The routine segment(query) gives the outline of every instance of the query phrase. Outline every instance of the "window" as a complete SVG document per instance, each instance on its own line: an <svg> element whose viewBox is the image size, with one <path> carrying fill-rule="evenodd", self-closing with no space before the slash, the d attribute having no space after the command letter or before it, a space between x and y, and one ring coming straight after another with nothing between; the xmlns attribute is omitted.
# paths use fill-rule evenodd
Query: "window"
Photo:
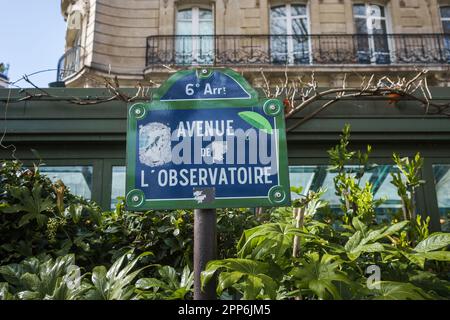
<svg viewBox="0 0 450 320"><path fill-rule="evenodd" d="M212 64L214 60L214 30L213 15L211 10L196 7L186 10L181 10L177 12L176 31L176 63L181 65L202 64Z"/></svg>
<svg viewBox="0 0 450 320"><path fill-rule="evenodd" d="M376 208L377 220L382 221L391 219L392 215L399 213L401 209L401 200L397 193L396 187L391 184L392 178L390 173L397 169L393 166L389 165L380 165L364 174L360 181L361 187L367 182L372 183L372 188L375 200L384 199L383 204ZM327 189L322 199L327 201L331 210L336 211L340 211L341 202L335 192L334 184L333 180L337 174L328 170L328 166L324 165L322 166L294 166L290 167L290 182L291 186L299 187L303 187L303 193L306 194L309 190L316 191L321 187ZM347 169L356 172L357 166L348 166ZM294 200L295 196L293 193L292 197Z"/></svg>
<svg viewBox="0 0 450 320"><path fill-rule="evenodd" d="M69 188L71 193L82 197L89 200L92 198L92 188L93 166L41 166L40 169L41 174L46 175L53 182L60 180Z"/></svg>
<svg viewBox="0 0 450 320"><path fill-rule="evenodd" d="M436 190L438 200L438 204L440 215L440 219L442 231L450 232L450 165L434 165L433 168L435 180Z"/></svg>
<svg viewBox="0 0 450 320"><path fill-rule="evenodd" d="M447 57L447 61L450 62L450 6L445 6L440 8L440 12L443 30L444 36L444 40L445 56Z"/></svg>
<svg viewBox="0 0 450 320"><path fill-rule="evenodd" d="M285 4L287 5L272 7L270 16L271 22L271 57L273 63L286 64L309 64L311 59L310 54L309 27L309 23L307 7L303 5Z"/></svg>
<svg viewBox="0 0 450 320"><path fill-rule="evenodd" d="M354 20L356 33L356 39L358 62L365 64L390 64L391 61L390 56L389 43L387 35L387 28L386 11L383 6L370 4L355 4L353 7Z"/></svg>
<svg viewBox="0 0 450 320"><path fill-rule="evenodd" d="M114 209L116 205L118 202L118 197L123 197L125 196L126 178L126 167L124 166L113 166L112 171L112 179L111 200L111 209Z"/></svg>

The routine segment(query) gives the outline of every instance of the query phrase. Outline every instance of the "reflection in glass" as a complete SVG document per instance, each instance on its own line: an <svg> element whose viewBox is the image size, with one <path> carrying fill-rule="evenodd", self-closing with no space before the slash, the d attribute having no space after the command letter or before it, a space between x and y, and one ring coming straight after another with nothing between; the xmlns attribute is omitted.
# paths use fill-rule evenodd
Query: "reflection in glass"
<svg viewBox="0 0 450 320"><path fill-rule="evenodd" d="M82 197L89 200L91 199L92 195L93 167L91 166L40 166L40 172L47 177L53 182L60 180L69 188L71 193Z"/></svg>
<svg viewBox="0 0 450 320"><path fill-rule="evenodd" d="M330 209L334 211L339 211L341 202L335 191L333 179L336 177L337 173L329 171L327 166L290 166L290 182L291 186L299 187L303 187L303 194L306 194L309 190L316 191L321 187L327 189L322 199L328 202ZM392 178L390 173L397 170L394 166L386 165L381 165L372 169L364 174L360 181L361 186L368 182L372 185L373 195L376 200L384 199L383 204L376 209L377 217L380 220L389 220L391 216L401 210L401 200L397 193L396 188L391 184ZM355 172L359 168L356 166L349 166L345 168L351 172ZM295 199L295 195L291 194L292 198Z"/></svg>
<svg viewBox="0 0 450 320"><path fill-rule="evenodd" d="M353 7L354 19L356 34L356 42L358 58L359 63L365 64L369 64L373 63L378 64L390 64L390 55L389 42L387 36L387 29L385 8L379 5L361 4L355 4Z"/></svg>
<svg viewBox="0 0 450 320"><path fill-rule="evenodd" d="M187 65L194 64L209 64L213 63L214 55L214 33L213 16L211 10L202 9L194 7L190 9L178 11L177 14L177 21L176 30L177 36L175 42L176 60L177 64Z"/></svg>
<svg viewBox="0 0 450 320"><path fill-rule="evenodd" d="M450 6L444 6L440 8L441 18L443 28L444 38L444 44L446 53L447 61L450 62Z"/></svg>
<svg viewBox="0 0 450 320"><path fill-rule="evenodd" d="M112 169L112 178L111 199L111 209L114 209L116 205L118 202L118 197L123 197L125 196L126 178L126 167L124 166L114 166Z"/></svg>
<svg viewBox="0 0 450 320"><path fill-rule="evenodd" d="M435 180L436 190L438 201L438 205L441 219L440 220L442 227L442 231L450 232L450 170L450 165L434 165L433 168Z"/></svg>
<svg viewBox="0 0 450 320"><path fill-rule="evenodd" d="M283 6L271 7L271 57L273 63L286 64L301 64L310 63L310 46L308 32L308 19L307 10L305 5L294 5L288 4Z"/></svg>

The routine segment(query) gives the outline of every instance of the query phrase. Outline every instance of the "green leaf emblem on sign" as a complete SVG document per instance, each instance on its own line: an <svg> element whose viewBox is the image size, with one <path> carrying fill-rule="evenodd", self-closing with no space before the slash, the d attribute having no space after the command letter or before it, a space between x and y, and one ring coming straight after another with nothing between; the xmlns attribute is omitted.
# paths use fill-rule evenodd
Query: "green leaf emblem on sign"
<svg viewBox="0 0 450 320"><path fill-rule="evenodd" d="M269 121L264 117L258 113L251 111L244 111L237 114L242 118L242 119L254 127L266 132L268 134L272 134L273 129Z"/></svg>

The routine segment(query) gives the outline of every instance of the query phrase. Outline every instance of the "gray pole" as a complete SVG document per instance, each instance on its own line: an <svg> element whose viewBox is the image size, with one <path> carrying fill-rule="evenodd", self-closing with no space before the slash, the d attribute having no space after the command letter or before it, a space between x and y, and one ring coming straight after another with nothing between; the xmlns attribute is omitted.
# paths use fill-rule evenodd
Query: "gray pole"
<svg viewBox="0 0 450 320"><path fill-rule="evenodd" d="M204 271L208 262L216 259L217 251L217 241L216 226L217 222L216 211L215 209L195 209L194 212L194 300L216 300L216 280L211 280L205 287L203 292L201 289L201 272Z"/></svg>

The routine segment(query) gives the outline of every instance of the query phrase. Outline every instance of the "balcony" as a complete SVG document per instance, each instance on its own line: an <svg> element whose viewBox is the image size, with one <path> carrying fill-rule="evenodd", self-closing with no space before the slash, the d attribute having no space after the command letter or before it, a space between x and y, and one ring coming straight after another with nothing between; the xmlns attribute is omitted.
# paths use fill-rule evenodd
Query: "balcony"
<svg viewBox="0 0 450 320"><path fill-rule="evenodd" d="M65 54L59 59L57 69L57 82L63 81L74 74L81 70L81 56L82 50L80 46L76 46L67 50Z"/></svg>
<svg viewBox="0 0 450 320"><path fill-rule="evenodd" d="M441 65L450 63L450 34L387 34L365 35L361 34L349 35L324 35L243 35L151 36L147 38L146 64L148 69L155 69L165 65L191 66L195 65L232 66L286 66L291 67L314 66L338 66L347 65L356 66L417 65Z"/></svg>

